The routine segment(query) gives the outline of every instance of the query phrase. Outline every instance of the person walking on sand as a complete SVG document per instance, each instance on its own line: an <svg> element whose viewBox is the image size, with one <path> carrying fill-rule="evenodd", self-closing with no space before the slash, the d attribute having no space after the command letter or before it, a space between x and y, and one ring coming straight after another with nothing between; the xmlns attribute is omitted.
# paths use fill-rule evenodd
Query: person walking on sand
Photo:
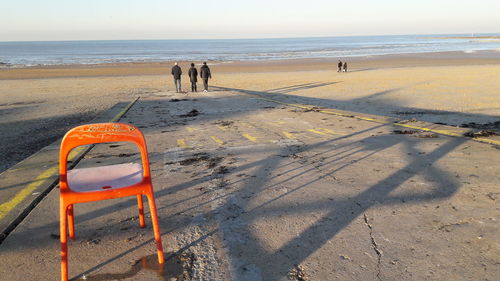
<svg viewBox="0 0 500 281"><path fill-rule="evenodd" d="M177 93L181 92L181 79L182 71L180 65L179 67L177 62L176 61L173 67L172 66L171 74L173 75L175 87L176 87L176 91Z"/></svg>
<svg viewBox="0 0 500 281"><path fill-rule="evenodd" d="M211 77L211 73L209 67L208 67L206 62L203 62L203 64L201 68L200 69L200 77L202 78L204 87L204 92L208 92L208 80L213 77Z"/></svg>
<svg viewBox="0 0 500 281"><path fill-rule="evenodd" d="M191 85L191 91L193 92L197 92L197 84L196 86L197 80L198 72L196 68L195 67L194 63L191 63L191 66L188 72L188 76L190 77Z"/></svg>
<svg viewBox="0 0 500 281"><path fill-rule="evenodd" d="M347 62L344 62L343 67L343 71L346 72L347 72Z"/></svg>
<svg viewBox="0 0 500 281"><path fill-rule="evenodd" d="M341 72L342 70L342 64L341 60L339 60L338 65L338 72Z"/></svg>

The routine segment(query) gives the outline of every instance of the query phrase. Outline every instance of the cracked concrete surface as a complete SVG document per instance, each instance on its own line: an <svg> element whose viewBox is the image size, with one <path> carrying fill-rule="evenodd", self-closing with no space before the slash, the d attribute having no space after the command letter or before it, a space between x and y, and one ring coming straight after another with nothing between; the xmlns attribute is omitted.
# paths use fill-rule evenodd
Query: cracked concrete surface
<svg viewBox="0 0 500 281"><path fill-rule="evenodd" d="M189 99L169 92L153 93L142 97L121 121L137 125L146 135L165 252L172 253L168 258L185 257L184 275L173 275L175 271L142 270L125 280L246 280L493 280L500 274L498 263L499 250L498 203L495 194L499 182L497 148L466 139L446 137L426 139L394 134L392 124L380 124L310 111L299 111L234 91L218 91L205 94L190 94ZM139 229L134 198L107 201L76 206L76 239L69 244L71 277L91 279L103 274L127 273L142 258L154 254L151 226ZM7 280L54 280L58 273L58 240L50 235L58 233L57 200L58 190L54 190L0 246L1 276ZM98 145L77 167L137 161L139 156L127 146ZM194 109L199 112L199 116L179 117ZM36 268L28 273L24 268Z"/></svg>
<svg viewBox="0 0 500 281"><path fill-rule="evenodd" d="M369 229L371 242L373 246L373 249L377 255L378 256L377 261L377 273L376 275L377 279L381 281L382 280L380 276L381 271L380 267L382 256L382 252L380 251L373 235L373 228L369 221L368 217L367 217L366 213L363 214L364 217L364 221L366 225Z"/></svg>

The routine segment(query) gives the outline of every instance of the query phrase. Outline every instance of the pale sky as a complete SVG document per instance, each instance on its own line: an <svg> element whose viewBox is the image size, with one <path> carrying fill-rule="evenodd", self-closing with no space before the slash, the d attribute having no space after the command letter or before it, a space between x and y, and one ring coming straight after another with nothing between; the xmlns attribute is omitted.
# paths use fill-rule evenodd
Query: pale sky
<svg viewBox="0 0 500 281"><path fill-rule="evenodd" d="M289 37L411 34L482 33L500 33L500 0L343 0L208 0L13 0L0 0L1 13L0 22L0 41L78 40L159 39L266 38Z"/></svg>

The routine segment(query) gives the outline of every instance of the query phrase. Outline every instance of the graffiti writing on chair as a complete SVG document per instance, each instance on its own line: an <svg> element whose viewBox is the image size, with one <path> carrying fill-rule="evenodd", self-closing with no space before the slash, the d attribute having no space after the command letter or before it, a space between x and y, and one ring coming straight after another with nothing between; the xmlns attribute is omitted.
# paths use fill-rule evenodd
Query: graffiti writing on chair
<svg viewBox="0 0 500 281"><path fill-rule="evenodd" d="M130 132L135 130L136 128L132 126L129 126L125 124L115 124L111 125L111 126L107 124L98 125L100 124L97 125L87 126L80 131L85 132L98 132L103 133L124 132Z"/></svg>

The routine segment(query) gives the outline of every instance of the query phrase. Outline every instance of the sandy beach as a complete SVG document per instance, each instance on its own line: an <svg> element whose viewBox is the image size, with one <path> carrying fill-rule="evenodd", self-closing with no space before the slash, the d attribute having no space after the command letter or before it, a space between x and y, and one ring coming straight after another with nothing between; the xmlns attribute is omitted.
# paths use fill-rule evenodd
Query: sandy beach
<svg viewBox="0 0 500 281"><path fill-rule="evenodd" d="M303 59L295 60L236 62L214 62L211 66L213 74L211 85L241 90L250 90L291 96L300 104L301 97L314 98L315 106L348 110L357 112L436 122L457 126L469 123L485 124L499 121L500 112L500 85L498 81L500 70L500 52L487 52L465 53L461 52L364 57L349 59L349 73L336 73L336 60ZM0 150L0 172L6 169L59 138L70 128L78 124L88 122L101 112L120 102L128 102L136 97L164 91L173 91L174 87L169 73L172 62L58 66L0 69L0 91L2 98L0 105L0 134L5 145ZM185 74L182 81L184 90L190 88ZM180 62L181 67L187 72L189 62Z"/></svg>

